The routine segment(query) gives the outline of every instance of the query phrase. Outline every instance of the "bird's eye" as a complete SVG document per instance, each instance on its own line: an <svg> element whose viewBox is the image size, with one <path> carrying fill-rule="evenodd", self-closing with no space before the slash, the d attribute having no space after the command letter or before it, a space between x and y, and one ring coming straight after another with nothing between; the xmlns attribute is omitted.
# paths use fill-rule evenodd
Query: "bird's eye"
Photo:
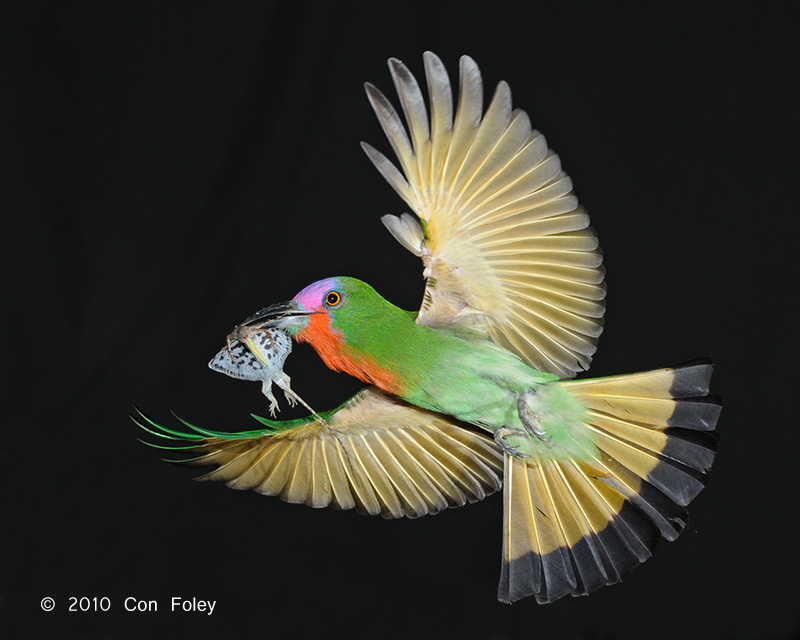
<svg viewBox="0 0 800 640"><path fill-rule="evenodd" d="M339 304L341 300L341 296L338 292L334 291L330 291L325 298L326 303L330 306L335 306Z"/></svg>

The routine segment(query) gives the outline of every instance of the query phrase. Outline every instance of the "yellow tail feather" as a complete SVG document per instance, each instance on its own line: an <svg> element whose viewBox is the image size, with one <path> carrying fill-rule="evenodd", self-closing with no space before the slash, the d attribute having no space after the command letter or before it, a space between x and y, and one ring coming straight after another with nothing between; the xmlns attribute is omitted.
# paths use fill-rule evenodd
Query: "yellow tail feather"
<svg viewBox="0 0 800 640"><path fill-rule="evenodd" d="M721 407L716 398L707 396L712 367L709 361L697 361L645 373L560 383L589 407L587 426L595 436L599 457L591 461L523 459L505 455L503 558L498 599L509 603L533 594L539 602L551 602L567 594L585 595L604 585L615 583L649 557L660 536L673 541L685 526L688 517L684 507L701 491L714 457L717 437L714 430Z"/></svg>

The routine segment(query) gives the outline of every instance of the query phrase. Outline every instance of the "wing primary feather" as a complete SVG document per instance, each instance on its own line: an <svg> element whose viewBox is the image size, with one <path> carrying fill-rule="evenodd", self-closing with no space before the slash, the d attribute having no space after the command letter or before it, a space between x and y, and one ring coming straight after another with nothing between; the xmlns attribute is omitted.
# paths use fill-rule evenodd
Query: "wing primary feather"
<svg viewBox="0 0 800 640"><path fill-rule="evenodd" d="M476 242L515 230L523 223L528 231L534 231L540 236L548 236L566 233L581 231L589 226L589 217L581 208L576 206L576 200L570 197L566 197L551 201L533 209L521 212L512 217L496 219L483 225L480 230L473 235L472 240Z"/></svg>
<svg viewBox="0 0 800 640"><path fill-rule="evenodd" d="M350 437L347 437L348 448L358 464L354 465L352 471L351 483L357 497L357 507L370 515L379 515L382 511L380 502L366 470L363 465L361 458ZM358 474L358 481L353 477ZM345 466L346 473L350 474Z"/></svg>
<svg viewBox="0 0 800 640"><path fill-rule="evenodd" d="M359 448L364 447L364 455L360 455L360 464L366 473L380 501L382 516L395 518L402 517L404 513L401 499L387 475L380 461L375 455L363 433L358 435L359 443Z"/></svg>
<svg viewBox="0 0 800 640"><path fill-rule="evenodd" d="M433 52L427 51L423 56L424 65L430 100L431 122L431 156L429 184L433 186L434 201L432 205L435 209L440 203L440 195L443 185L445 158L449 147L451 131L453 124L453 108L452 91L449 77L441 60Z"/></svg>
<svg viewBox="0 0 800 640"><path fill-rule="evenodd" d="M418 174L417 179L418 184L424 184L430 174L430 134L427 111L422 93L416 80L405 65L396 58L390 58L389 63L389 68L404 112L417 162L415 166Z"/></svg>
<svg viewBox="0 0 800 640"><path fill-rule="evenodd" d="M478 68L474 61L468 56L462 56L460 60L460 86L458 106L455 116L447 158L444 169L443 185L453 185L457 181L463 162L480 124L483 105L483 88L481 76Z"/></svg>
<svg viewBox="0 0 800 640"><path fill-rule="evenodd" d="M411 462L410 469L405 465L401 465L407 472L410 478L414 483L419 491L425 494L428 503L434 505L435 512L440 511L449 506L447 498L437 486L436 481L421 462L399 437L394 431L388 431L386 436L395 441L395 449L402 452L405 457Z"/></svg>
<svg viewBox="0 0 800 640"><path fill-rule="evenodd" d="M458 506L462 506L470 501L462 488L447 471L447 467L427 449L423 446L407 431L399 431L392 434L395 438L407 440L409 445L406 449L426 472L432 482L442 494L448 497L452 503Z"/></svg>
<svg viewBox="0 0 800 640"><path fill-rule="evenodd" d="M558 329L551 332L554 338L560 337L557 331L563 330L569 332L577 338L583 339L587 338L598 338L602 330L602 327L598 327L593 318L587 318L579 314L574 313L562 307L558 307L543 303L538 314L531 311L519 304L513 305L522 309L525 314L535 315L537 317L558 327ZM560 339L559 342L563 344L567 341Z"/></svg>
<svg viewBox="0 0 800 640"><path fill-rule="evenodd" d="M295 468L297 456L297 448L291 442L284 441L280 450L283 453L277 458L275 462L266 474L265 478L260 487L267 495L276 495L285 498L285 490L291 474Z"/></svg>
<svg viewBox="0 0 800 640"><path fill-rule="evenodd" d="M492 461L488 456L481 452L474 449L465 448L452 434L441 431L435 432L436 437L446 441L447 446L440 445L445 452L455 459L459 459L451 452L459 451L473 463L470 467L461 462L462 466L476 476L480 481L481 486L484 484L491 485L496 482L497 477L491 466ZM499 488L499 483L494 485L495 488ZM494 452L497 450L490 449Z"/></svg>
<svg viewBox="0 0 800 640"><path fill-rule="evenodd" d="M239 489L248 489L253 488L254 484L246 482L245 478L249 475L253 474L258 469L260 464L273 452L277 443L268 443L259 447L257 455L242 472L227 480L227 485L232 488ZM263 469L262 474L263 477Z"/></svg>
<svg viewBox="0 0 800 640"><path fill-rule="evenodd" d="M408 431L408 435L414 437L416 444L431 455L446 469L455 477L459 478L461 482L469 491L472 496L477 496L479 500L485 495L479 478L457 458L449 451L442 447L436 440L432 438L430 433L418 430ZM438 453L440 455L433 455L432 449Z"/></svg>
<svg viewBox="0 0 800 640"><path fill-rule="evenodd" d="M550 185L561 176L561 166L559 156L549 151L548 156L539 164L531 168L512 183L508 185L495 196L481 203L482 208L487 208L494 199L500 196L505 205L522 200ZM475 225L490 215L489 211L469 219L470 225ZM495 206L493 210L499 208Z"/></svg>
<svg viewBox="0 0 800 640"><path fill-rule="evenodd" d="M524 300L540 301L544 304L555 309L560 309L578 316L588 317L596 319L603 318L605 307L601 302L578 295L574 295L561 291L556 291L542 287L517 288L516 282L508 281L508 288L518 291L518 296ZM533 289L536 294L531 293L528 289Z"/></svg>
<svg viewBox="0 0 800 640"><path fill-rule="evenodd" d="M511 92L506 82L500 82L497 87L485 115L481 121L473 140L466 154L459 177L460 188L456 187L454 198L459 202L461 207L465 207L470 199L463 196L484 164L496 149L502 139L502 133L507 130L511 119Z"/></svg>
<svg viewBox="0 0 800 640"><path fill-rule="evenodd" d="M528 360L533 362L536 368L541 371L552 371L563 377L570 371L563 366L555 359L550 355L544 351L542 345L536 343L528 338L524 329L516 328L516 332L494 332L493 337L500 344L517 353L526 353Z"/></svg>
<svg viewBox="0 0 800 640"><path fill-rule="evenodd" d="M322 449L324 464L332 492L332 504L336 507L343 510L356 507L356 502L350 489L350 485L356 481L351 468L345 462L343 444L335 439L336 445L331 447L331 441L326 441Z"/></svg>
<svg viewBox="0 0 800 640"><path fill-rule="evenodd" d="M546 336L547 343L551 348L555 348L566 351L571 354L579 353L586 355L593 355L596 350L596 345L592 343L584 337L565 328L541 316L534 316L530 314L522 314L515 309L511 313L528 327L532 326L535 327L543 323L549 325L548 334L541 330L539 331Z"/></svg>
<svg viewBox="0 0 800 640"><path fill-rule="evenodd" d="M236 451L243 451L251 447L250 443L239 441L235 442L210 442L200 445L195 445L195 450L203 452L202 454L189 460L185 460L184 463L193 466L203 466L207 465L218 464L217 459L232 455L236 455Z"/></svg>
<svg viewBox="0 0 800 640"><path fill-rule="evenodd" d="M531 290L542 289L550 293L563 294L565 290L574 295L588 300L601 301L605 298L606 292L605 283L575 281L556 274L548 274L514 273L504 272L498 276L498 280L511 287L523 290L527 289Z"/></svg>
<svg viewBox="0 0 800 640"><path fill-rule="evenodd" d="M569 253L599 253L596 235L584 229L578 231L542 237L528 236L512 232L500 235L485 243L486 255L491 257L495 256L516 255L522 258L526 255Z"/></svg>
<svg viewBox="0 0 800 640"><path fill-rule="evenodd" d="M251 456L255 457L258 453L258 450L252 447L246 447L239 453L212 471L202 475L196 478L197 481L201 481L221 479L226 479L224 475L230 473L232 469L237 469L230 475L236 476L241 472L237 470L248 468L247 461L247 457Z"/></svg>
<svg viewBox="0 0 800 640"><path fill-rule="evenodd" d="M415 208L416 204L411 188L403 175L386 156L367 143L362 141L361 146L373 164L392 187L409 206Z"/></svg>
<svg viewBox="0 0 800 640"><path fill-rule="evenodd" d="M483 210L486 202L495 200L506 189L510 187L508 168L529 138L531 129L528 117L523 111L517 110L510 113L510 121L507 127L485 158L481 166L477 168L470 184L465 185L460 207L461 228L471 221L474 210ZM476 144L480 143L476 137Z"/></svg>
<svg viewBox="0 0 800 640"><path fill-rule="evenodd" d="M459 222L462 228L477 226L482 219L493 214L496 209L521 199L531 193L519 188L514 189L525 177L536 171L542 186L546 183L548 177L557 175L556 166L549 168L544 166L546 161L555 156L558 169L560 169L560 163L556 155L549 151L545 137L536 130L532 130L530 138L523 147L504 168L503 174L504 182L496 186L487 197L474 205ZM477 209L481 211L477 215L472 212ZM494 201L498 201L494 206L490 206Z"/></svg>
<svg viewBox="0 0 800 640"><path fill-rule="evenodd" d="M373 85L366 82L365 86L368 98L395 153L409 182L410 188L415 192L415 196L418 200L420 194L416 192L412 176L418 174L412 162L414 156L412 146L401 120L394 108L385 96Z"/></svg>
<svg viewBox="0 0 800 640"><path fill-rule="evenodd" d="M380 434L376 432L374 438L376 445L380 445L382 452L378 452L375 448L371 447L376 459L387 476L391 481L404 506L405 515L411 518L423 516L429 512L426 506L427 502L423 498L411 472L398 459L398 455L389 447Z"/></svg>
<svg viewBox="0 0 800 640"><path fill-rule="evenodd" d="M310 473L308 497L306 503L313 508L321 508L327 506L330 501L330 488L326 488L326 484L327 477L322 456L322 449L324 445L322 440L311 439L309 443L309 465Z"/></svg>

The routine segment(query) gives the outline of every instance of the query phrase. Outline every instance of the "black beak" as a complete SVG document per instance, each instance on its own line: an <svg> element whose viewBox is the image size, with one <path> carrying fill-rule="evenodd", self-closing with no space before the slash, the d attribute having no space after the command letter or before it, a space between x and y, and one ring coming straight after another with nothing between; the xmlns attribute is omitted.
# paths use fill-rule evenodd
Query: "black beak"
<svg viewBox="0 0 800 640"><path fill-rule="evenodd" d="M247 326L261 328L273 328L284 329L293 326L304 324L306 318L313 313L301 309L296 301L289 301L271 305L256 312L244 320L240 326Z"/></svg>

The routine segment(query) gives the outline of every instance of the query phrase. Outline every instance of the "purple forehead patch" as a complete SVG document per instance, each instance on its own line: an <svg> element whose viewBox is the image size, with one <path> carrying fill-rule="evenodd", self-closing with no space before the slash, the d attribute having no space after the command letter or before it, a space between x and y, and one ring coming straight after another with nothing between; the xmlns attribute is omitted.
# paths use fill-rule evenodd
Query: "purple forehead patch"
<svg viewBox="0 0 800 640"><path fill-rule="evenodd" d="M337 288L338 284L336 278L328 278L316 282L306 287L294 297L294 300L299 303L302 309L306 311L321 308L325 294L331 290Z"/></svg>

